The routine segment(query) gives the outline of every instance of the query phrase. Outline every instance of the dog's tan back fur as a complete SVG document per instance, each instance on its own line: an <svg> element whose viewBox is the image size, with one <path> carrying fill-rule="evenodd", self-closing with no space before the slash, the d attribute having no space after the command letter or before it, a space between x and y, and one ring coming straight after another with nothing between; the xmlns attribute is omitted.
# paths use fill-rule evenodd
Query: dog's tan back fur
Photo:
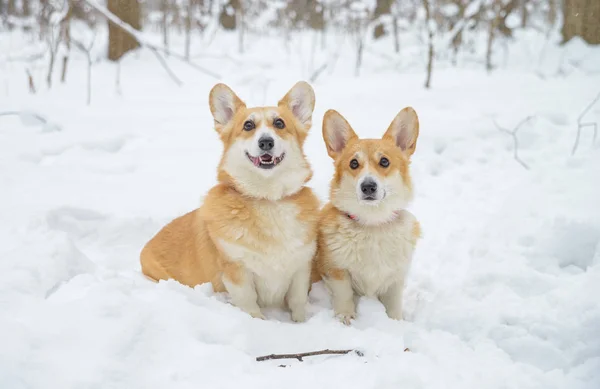
<svg viewBox="0 0 600 389"><path fill-rule="evenodd" d="M311 261L315 252L319 201L312 191L304 185L313 173L301 149L311 124L311 116L314 105L314 95L307 83L297 83L276 107L246 108L245 104L226 86L219 84L211 91L210 100L216 128L225 147L218 171L219 183L208 192L200 208L175 219L160 230L143 248L140 259L143 273L154 280L174 279L190 287L211 281L215 292L230 292L233 304L255 317L262 317L260 307L288 305L295 321L305 320L304 311L310 280ZM257 131L269 132L285 147L280 165L268 172L263 172L240 154L243 145L251 144L259 134L243 130L244 123L252 119ZM272 126L273 117L283 118L286 128L276 130Z"/></svg>

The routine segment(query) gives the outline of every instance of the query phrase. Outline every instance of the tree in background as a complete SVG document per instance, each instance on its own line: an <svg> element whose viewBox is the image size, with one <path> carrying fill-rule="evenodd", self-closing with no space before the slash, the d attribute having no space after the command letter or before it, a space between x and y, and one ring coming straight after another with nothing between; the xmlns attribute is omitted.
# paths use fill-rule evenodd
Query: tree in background
<svg viewBox="0 0 600 389"><path fill-rule="evenodd" d="M563 9L563 26L562 30L563 42L566 42L577 35L590 44L600 44L600 0L564 0Z"/></svg>
<svg viewBox="0 0 600 389"><path fill-rule="evenodd" d="M108 59L112 61L117 61L126 53L140 46L136 39L108 20L109 29ZM137 30L141 30L141 8L138 0L108 0L108 9L114 14Z"/></svg>

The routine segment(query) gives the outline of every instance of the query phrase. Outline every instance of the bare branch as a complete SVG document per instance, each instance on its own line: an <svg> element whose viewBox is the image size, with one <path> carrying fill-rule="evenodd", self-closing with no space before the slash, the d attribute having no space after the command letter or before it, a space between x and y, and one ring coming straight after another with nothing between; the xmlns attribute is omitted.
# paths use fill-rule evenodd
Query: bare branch
<svg viewBox="0 0 600 389"><path fill-rule="evenodd" d="M314 73L310 76L309 81L312 83L314 83L321 73L327 68L328 64L327 62L326 62L313 72Z"/></svg>
<svg viewBox="0 0 600 389"><path fill-rule="evenodd" d="M92 64L91 51L93 47L95 40L95 33L92 38L91 43L87 47L81 42L73 38L72 42L78 49L86 54L87 64L87 105L89 106L91 103L91 78Z"/></svg>
<svg viewBox="0 0 600 389"><path fill-rule="evenodd" d="M153 47L148 47L157 58L158 60L167 72L169 75L178 86L180 86L183 84L181 81L170 68L167 63L166 61L160 53Z"/></svg>
<svg viewBox="0 0 600 389"><path fill-rule="evenodd" d="M594 134L593 137L592 146L595 142L597 137L598 128L597 123L592 122L582 123L582 120L589 111L600 99L600 93L598 93L594 99L589 103L579 116L577 122L578 126L576 138L572 151L571 155L574 155L579 145L580 136L581 134L581 130L586 127L593 127Z"/></svg>
<svg viewBox="0 0 600 389"><path fill-rule="evenodd" d="M523 125L531 120L536 116L530 115L519 122L512 131L506 129L499 126L494 119L494 124L500 132L505 133L509 135L513 138L514 146L514 159L526 169L529 170L529 166L522 160L520 158L518 154L518 149L519 147L517 133Z"/></svg>
<svg viewBox="0 0 600 389"><path fill-rule="evenodd" d="M163 66L172 78L177 79L172 71L166 65L166 61L160 55L161 52L169 56L180 60L193 68L217 79L221 79L220 75L191 62L183 56L169 50L167 48L156 45L150 42L137 30L127 23L123 21L111 12L105 7L96 3L94 0L82 0L124 31L130 34L133 38L137 40L140 45L149 49L158 57Z"/></svg>
<svg viewBox="0 0 600 389"><path fill-rule="evenodd" d="M323 350L303 353L291 354L271 354L269 355L256 357L256 361L260 361L280 359L296 359L302 363L304 357L310 356L325 355L342 355L347 354L353 351L359 356L365 355L361 351L351 349L343 350L334 350L327 349Z"/></svg>

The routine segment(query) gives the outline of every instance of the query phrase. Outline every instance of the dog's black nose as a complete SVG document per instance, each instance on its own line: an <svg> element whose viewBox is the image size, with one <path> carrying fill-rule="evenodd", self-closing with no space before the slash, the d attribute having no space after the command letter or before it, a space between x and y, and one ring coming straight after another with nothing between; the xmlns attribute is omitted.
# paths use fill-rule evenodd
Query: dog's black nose
<svg viewBox="0 0 600 389"><path fill-rule="evenodd" d="M264 151L270 151L274 146L274 139L271 137L264 136L266 137L261 137L258 142L259 146L260 149Z"/></svg>
<svg viewBox="0 0 600 389"><path fill-rule="evenodd" d="M361 189L362 193L368 196L374 195L377 190L377 184L374 180L366 179L361 185Z"/></svg>

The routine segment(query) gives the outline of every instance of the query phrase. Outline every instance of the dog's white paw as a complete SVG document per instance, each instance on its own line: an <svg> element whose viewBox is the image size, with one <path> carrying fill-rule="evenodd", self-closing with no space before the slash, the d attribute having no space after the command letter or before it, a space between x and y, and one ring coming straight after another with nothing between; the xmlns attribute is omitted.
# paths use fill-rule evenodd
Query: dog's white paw
<svg viewBox="0 0 600 389"><path fill-rule="evenodd" d="M355 319L356 315L356 313L354 312L349 312L347 313L336 313L336 317L345 325L348 326L350 325L352 320Z"/></svg>
<svg viewBox="0 0 600 389"><path fill-rule="evenodd" d="M258 311L247 312L254 318L260 319L262 320L266 320L265 316L264 316L260 310Z"/></svg>
<svg viewBox="0 0 600 389"><path fill-rule="evenodd" d="M304 322L306 319L306 314L304 309L296 309L298 310L293 310L291 313L291 317L294 322Z"/></svg>
<svg viewBox="0 0 600 389"><path fill-rule="evenodd" d="M400 321L403 320L403 316L401 311L397 311L399 312L388 312L388 317L391 319Z"/></svg>

